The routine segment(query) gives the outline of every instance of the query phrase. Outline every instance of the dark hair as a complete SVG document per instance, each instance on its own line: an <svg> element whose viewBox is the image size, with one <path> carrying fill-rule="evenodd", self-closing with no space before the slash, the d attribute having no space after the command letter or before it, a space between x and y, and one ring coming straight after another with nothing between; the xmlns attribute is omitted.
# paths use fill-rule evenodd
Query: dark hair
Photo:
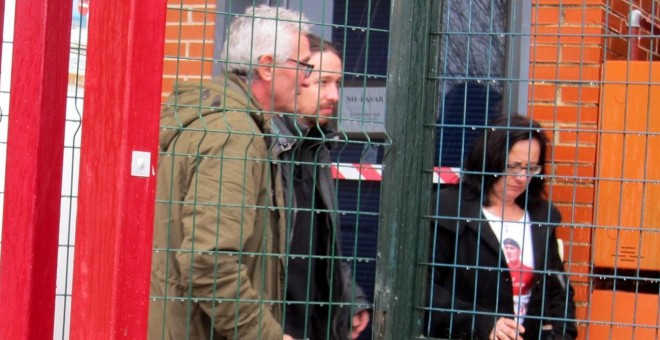
<svg viewBox="0 0 660 340"><path fill-rule="evenodd" d="M313 34L308 34L307 36L309 41L310 47L310 51L312 54L318 52L330 52L336 55L342 60L342 55L338 46L330 42L323 39L317 35Z"/></svg>
<svg viewBox="0 0 660 340"><path fill-rule="evenodd" d="M482 205L487 206L491 205L488 196L495 182L505 171L507 164L508 152L517 141L536 139L540 145L539 164L542 168L541 173L531 178L526 191L516 198L515 203L522 208L531 207L537 207L542 204L545 198L544 183L544 167L548 140L538 123L517 114L502 116L494 120L483 136L475 139L473 147L464 167L465 172L462 176L463 189L467 198L474 199L482 197Z"/></svg>
<svg viewBox="0 0 660 340"><path fill-rule="evenodd" d="M519 244L513 239L511 238L507 238L502 241L503 246L504 245L510 245L518 249L520 249L520 248Z"/></svg>

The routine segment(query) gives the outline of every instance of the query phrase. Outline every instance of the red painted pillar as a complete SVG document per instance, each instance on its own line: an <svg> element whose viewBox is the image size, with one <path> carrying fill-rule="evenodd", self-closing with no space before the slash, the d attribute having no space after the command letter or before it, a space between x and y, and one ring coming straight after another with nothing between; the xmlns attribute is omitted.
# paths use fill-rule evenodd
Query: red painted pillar
<svg viewBox="0 0 660 340"><path fill-rule="evenodd" d="M17 0L16 5L7 152L0 274L0 290L3 314L0 318L0 339L53 339L53 333L61 188L66 101L72 6L71 0Z"/></svg>
<svg viewBox="0 0 660 340"><path fill-rule="evenodd" d="M142 339L146 337L148 311L150 268L155 191L157 152L165 22L166 0L90 0L88 46L82 131L81 160L72 300L71 339ZM151 159L133 159L134 152L145 152ZM137 168L139 174L132 174L132 167Z"/></svg>

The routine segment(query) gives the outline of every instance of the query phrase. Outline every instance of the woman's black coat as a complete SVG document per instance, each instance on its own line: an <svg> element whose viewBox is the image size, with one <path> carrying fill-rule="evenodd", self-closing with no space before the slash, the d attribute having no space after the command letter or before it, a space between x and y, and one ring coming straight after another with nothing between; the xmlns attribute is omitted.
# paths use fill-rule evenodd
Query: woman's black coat
<svg viewBox="0 0 660 340"><path fill-rule="evenodd" d="M487 339L498 317L513 317L514 308L511 279L503 252L494 233L482 213L482 203L478 200L467 200L460 197L457 185L440 191L438 216L431 231L433 261L430 279L428 300L431 308L426 324L429 336L457 339ZM563 265L559 256L555 228L561 221L561 214L551 203L545 203L539 208L528 210L531 221L535 274L526 316L523 325L526 331L521 336L526 339L574 339L577 335L572 288L563 272ZM541 334L542 327L547 330Z"/></svg>

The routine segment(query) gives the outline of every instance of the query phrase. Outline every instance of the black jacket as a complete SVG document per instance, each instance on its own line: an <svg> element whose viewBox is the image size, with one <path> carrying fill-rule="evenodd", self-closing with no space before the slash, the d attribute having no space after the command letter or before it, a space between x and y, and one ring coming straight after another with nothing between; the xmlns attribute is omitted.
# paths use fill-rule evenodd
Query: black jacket
<svg viewBox="0 0 660 340"><path fill-rule="evenodd" d="M505 257L494 233L482 214L482 203L478 200L467 200L459 195L458 186L453 186L440 191L438 215L431 232L433 258L428 297L428 303L431 310L427 315L428 336L458 339L487 339L497 319L503 317L513 318L514 313L512 285ZM554 227L562 220L559 211L549 202L536 209L527 209L532 223L532 237L535 269L531 295L523 325L525 329L523 339L574 339L577 335L573 291L563 271L563 265L559 256ZM553 329L542 333L542 326Z"/></svg>
<svg viewBox="0 0 660 340"><path fill-rule="evenodd" d="M325 249L330 250L328 254L315 254L319 255L331 255L335 257L341 257L340 235L334 181L331 175L330 165L331 161L330 154L327 144L332 134L326 131L310 136L309 130L296 124L292 116L275 116L272 120L272 128L274 136L273 150L277 157L283 184L287 215L288 234L293 235L292 227L296 225L297 212L296 208L300 205L295 196L295 190L292 190L293 178L296 164L310 160L314 160L316 171L316 178L310 181L306 181L304 190L308 190L312 195L316 194L321 198L324 208L327 212L324 226L318 230L326 230L327 234L323 238L326 242ZM331 301L335 304L332 309L332 316L331 331L332 339L348 339L352 326L352 316L359 311L369 308L369 303L362 289L353 281L349 261L337 261L339 265L333 267L332 272L327 272L328 285L332 284L332 292ZM298 151L307 152L306 156L294 151L303 142L312 143L313 147Z"/></svg>

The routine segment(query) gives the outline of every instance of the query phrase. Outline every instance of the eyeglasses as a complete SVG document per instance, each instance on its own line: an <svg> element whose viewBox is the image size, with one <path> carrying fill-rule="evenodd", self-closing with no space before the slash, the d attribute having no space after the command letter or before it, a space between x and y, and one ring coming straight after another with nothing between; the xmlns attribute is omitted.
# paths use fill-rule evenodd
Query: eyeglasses
<svg viewBox="0 0 660 340"><path fill-rule="evenodd" d="M511 163L506 165L507 174L512 174L516 175L521 173L524 169L528 175L537 175L541 173L543 166L538 164L533 163L525 165L519 162Z"/></svg>
<svg viewBox="0 0 660 340"><path fill-rule="evenodd" d="M314 68L314 65L308 63L293 59L290 58L286 60L296 63L297 65L298 70L302 70L305 78L308 78L311 74Z"/></svg>

